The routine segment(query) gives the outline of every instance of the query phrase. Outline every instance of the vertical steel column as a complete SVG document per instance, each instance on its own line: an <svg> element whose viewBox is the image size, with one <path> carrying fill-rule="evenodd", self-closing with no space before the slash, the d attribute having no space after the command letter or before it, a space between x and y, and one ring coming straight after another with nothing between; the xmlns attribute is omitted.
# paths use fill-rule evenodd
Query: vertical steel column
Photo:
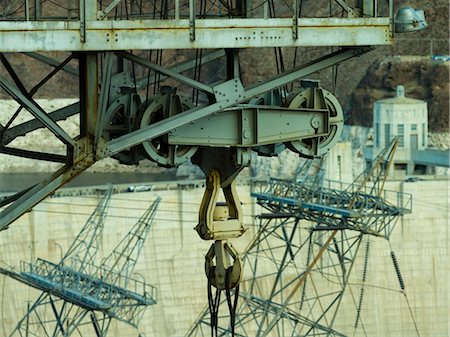
<svg viewBox="0 0 450 337"><path fill-rule="evenodd" d="M96 0L80 0L79 6L80 26L80 39L82 43L86 42L86 26L88 21L92 21L97 20L97 4Z"/></svg>
<svg viewBox="0 0 450 337"><path fill-rule="evenodd" d="M265 1L264 2L264 18L267 19L269 18L269 1L267 0Z"/></svg>
<svg viewBox="0 0 450 337"><path fill-rule="evenodd" d="M253 0L246 0L246 8L247 12L246 13L246 17L253 17Z"/></svg>
<svg viewBox="0 0 450 337"><path fill-rule="evenodd" d="M40 18L42 10L41 9L41 0L35 0L35 19L37 22Z"/></svg>
<svg viewBox="0 0 450 337"><path fill-rule="evenodd" d="M95 134L98 106L98 62L96 53L80 53L79 58L80 80L80 136L86 136L93 137Z"/></svg>
<svg viewBox="0 0 450 337"><path fill-rule="evenodd" d="M29 2L29 0L25 0L25 15L26 21L29 21L30 19Z"/></svg>
<svg viewBox="0 0 450 337"><path fill-rule="evenodd" d="M389 15L391 27L391 38L394 38L395 29L394 24L394 5L393 0L389 0Z"/></svg>
<svg viewBox="0 0 450 337"><path fill-rule="evenodd" d="M180 13L179 8L180 10L179 6L180 8L179 0L175 0L174 4L175 8L175 20L179 20L180 16Z"/></svg>
<svg viewBox="0 0 450 337"><path fill-rule="evenodd" d="M86 42L86 0L80 0L79 7L80 30L80 40L82 43Z"/></svg>
<svg viewBox="0 0 450 337"><path fill-rule="evenodd" d="M376 16L375 13L375 9L376 5L375 4L377 0L358 0L358 1L357 5L360 11L360 15L363 17L367 16L372 17Z"/></svg>
<svg viewBox="0 0 450 337"><path fill-rule="evenodd" d="M235 79L236 78L240 78L240 73L239 54L239 50L237 49L225 49L226 57L227 80Z"/></svg>
<svg viewBox="0 0 450 337"><path fill-rule="evenodd" d="M236 2L235 15L239 17L246 17L247 15L247 1L245 0L236 0Z"/></svg>
<svg viewBox="0 0 450 337"><path fill-rule="evenodd" d="M195 28L196 6L195 0L189 0L189 22L190 34L189 32L191 42L195 41Z"/></svg>
<svg viewBox="0 0 450 337"><path fill-rule="evenodd" d="M293 22L292 21L293 26L293 39L296 40L298 39L298 0L293 0L292 7L293 5L293 18L292 16Z"/></svg>
<svg viewBox="0 0 450 337"><path fill-rule="evenodd" d="M85 4L85 12L86 20L88 21L92 21L97 19L97 1L95 0L84 0Z"/></svg>
<svg viewBox="0 0 450 337"><path fill-rule="evenodd" d="M71 12L72 10L72 0L68 0L67 5L67 19L70 20L71 20L72 16Z"/></svg>

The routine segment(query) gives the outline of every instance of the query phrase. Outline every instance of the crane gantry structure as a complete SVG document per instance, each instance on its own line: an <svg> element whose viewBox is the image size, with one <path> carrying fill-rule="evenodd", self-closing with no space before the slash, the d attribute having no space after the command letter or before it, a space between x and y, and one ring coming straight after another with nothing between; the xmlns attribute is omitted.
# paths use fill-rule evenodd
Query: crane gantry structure
<svg viewBox="0 0 450 337"><path fill-rule="evenodd" d="M381 237L388 240L398 218L411 212L411 196L405 193L384 191L384 184L396 146L395 139L352 184L342 189L342 183L325 181L319 185L314 178L296 181L272 179L259 191L253 193L259 204L269 212L259 215L259 228L247 248L243 258L248 272L241 284L240 302L232 319L226 313L218 314L218 308L214 311L217 316L212 318L208 310L204 310L186 335L192 337L209 336L212 329L214 336L345 336L345 333L337 331L334 327L343 298L348 291L351 275L362 245L365 239L362 284L360 298L355 304L355 330L359 323L370 250L370 237ZM394 267L403 288L396 260L393 254Z"/></svg>
<svg viewBox="0 0 450 337"><path fill-rule="evenodd" d="M393 0L387 7L375 0L348 1L334 0L331 10L341 12L341 17L302 17L302 1L295 0L290 4L273 1L193 1L159 1L92 0L44 2L37 0L31 12L29 2L12 1L3 11L0 21L0 58L4 72L10 77L0 76L0 87L21 106L14 112L7 112L0 130L0 152L4 154L51 162L60 163L60 168L43 181L22 191L1 203L0 230L5 228L34 205L101 159L112 156L127 164L136 164L147 158L167 167L176 166L197 154L199 166L206 166L211 154L202 148L227 148L238 167L248 164L248 150L255 149L266 155L272 155L271 145L286 143L293 150L305 155L315 155L331 147L338 138L343 119L340 105L331 93L321 90L310 91L297 99L298 91L290 95L280 89L302 78L365 53L373 46L391 44L393 40ZM296 48L309 46L336 46L335 52L325 51L323 56L289 69L279 69L279 75L244 85L239 66L239 50L265 47L276 48L287 47ZM79 76L79 102L53 111L45 111L32 97L61 70ZM45 65L51 65L54 69L31 89L27 88L28 79L20 76L9 60L18 51ZM61 153L50 153L32 148L16 148L13 140L43 128L47 129L63 149ZM173 50L198 51L194 59L169 65L160 60L161 52ZM226 68L214 84L199 79L199 66L207 61ZM192 100L171 88L161 90L161 84L166 78L169 86L185 86L200 94L200 100ZM74 137L57 122L79 115L79 129ZM17 123L17 116L26 111L32 115L32 119L22 123ZM51 58L45 52L68 52L63 60ZM221 173L223 182L229 183L230 174ZM150 88L156 95L141 95ZM266 99L275 94L279 100ZM136 52L148 50L148 54ZM203 49L214 49L207 53ZM195 74L186 71L194 69Z"/></svg>
<svg viewBox="0 0 450 337"><path fill-rule="evenodd" d="M97 336L106 336L112 319L117 319L136 328L147 307L156 303L156 288L142 281L132 278L133 271L150 229L160 200L159 196L155 200L110 254L100 261L99 250L112 191L110 186L60 262L56 264L40 258L34 263L27 263L22 261L20 271L10 269L0 268L0 272L42 292L35 302L28 306L26 314L19 321L10 336L82 336L86 333Z"/></svg>
<svg viewBox="0 0 450 337"><path fill-rule="evenodd" d="M251 150L266 156L274 156L285 147L309 159L324 154L338 141L343 129L343 110L334 94L313 81L300 81L316 73L367 53L376 46L393 44L394 35L394 1L364 0L327 0L313 2L321 14L314 16L306 3L300 0L285 1L269 0L78 0L34 1L34 7L26 0L11 2L3 6L0 18L0 58L4 75L0 75L0 87L20 105L17 110L6 113L0 125L0 153L60 164L59 168L42 181L0 201L0 230L5 229L18 218L54 191L104 158L113 157L123 164L136 165L146 159L165 167L175 167L188 160L200 166L207 178L207 186L199 213L198 234L204 240L215 240L206 259L206 273L211 284L221 291L238 285L242 274L239 257L227 240L243 235L242 211L233 182L241 170L251 163ZM32 96L60 71L78 76L79 101L54 111L45 111ZM277 70L252 82L244 80L241 55L244 49L273 48ZM54 67L47 75L30 89L10 60L14 53L23 53L35 62ZM52 152L34 147L22 148L15 145L15 140L43 128L61 151ZM320 56L303 57L297 48L324 47ZM64 128L60 122L78 115L78 129L75 133ZM284 63L283 48L290 49L295 56L291 66ZM216 206L217 197L222 189L227 206ZM52 58L47 52L63 52L63 60ZM19 114L31 114L32 118L20 123ZM206 77L200 68L207 64L211 70ZM163 61L163 54L171 52L171 59Z"/></svg>

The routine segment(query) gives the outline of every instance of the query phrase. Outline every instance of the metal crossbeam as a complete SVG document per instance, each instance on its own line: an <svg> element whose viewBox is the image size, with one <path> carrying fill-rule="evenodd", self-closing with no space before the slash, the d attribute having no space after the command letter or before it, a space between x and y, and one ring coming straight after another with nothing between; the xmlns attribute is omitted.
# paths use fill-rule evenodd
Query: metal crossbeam
<svg viewBox="0 0 450 337"><path fill-rule="evenodd" d="M36 102L27 97L15 86L10 83L2 76L0 76L0 85L3 89L23 106L32 114L43 124L59 139L64 143L73 147L75 146L75 141L57 124L50 118L48 116L41 107L38 106Z"/></svg>
<svg viewBox="0 0 450 337"><path fill-rule="evenodd" d="M5 130L2 136L2 145L5 146L16 138L22 136L24 136L29 133L36 130L41 129L46 127L37 119L32 119L32 120L16 125ZM69 117L78 114L80 110L80 103L76 102L65 107L61 108L49 113L48 116L50 118L55 122L67 119Z"/></svg>
<svg viewBox="0 0 450 337"><path fill-rule="evenodd" d="M0 51L5 52L75 51L102 51L155 49L205 49L228 48L290 47L323 46L366 46L369 40L371 45L392 45L390 18L298 18L298 39L293 39L292 18L274 18L260 19L256 18L236 19L203 19L195 18L195 40L190 39L191 30L189 19L171 20L125 20L87 21L84 25L84 21L14 21L0 22Z"/></svg>

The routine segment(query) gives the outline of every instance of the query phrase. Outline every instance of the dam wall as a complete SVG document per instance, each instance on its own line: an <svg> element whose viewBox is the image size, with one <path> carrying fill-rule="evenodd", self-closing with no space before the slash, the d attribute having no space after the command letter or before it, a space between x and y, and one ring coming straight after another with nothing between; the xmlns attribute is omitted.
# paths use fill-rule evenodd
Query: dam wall
<svg viewBox="0 0 450 337"><path fill-rule="evenodd" d="M353 271L357 278L349 285L333 328L348 335L387 336L415 336L419 330L420 336L448 336L450 311L448 279L449 271L449 180L428 180L411 183L400 181L387 181L386 189L411 193L413 198L413 212L399 219L390 240L375 237L371 237L371 252L369 256L365 294L358 331L354 334L356 310L362 274L363 257L359 256ZM183 336L207 304L207 284L204 272L204 256L212 243L201 240L193 229L197 223L199 205L204 191L202 182L158 183L152 191L113 194L105 227L101 239L101 255L106 256L128 231L158 194L162 199L151 230L133 275L137 279L144 277L148 283L157 287L157 303L147 309L137 331L121 322L113 321L109 331L109 336L174 336ZM97 204L100 196L82 195L46 199L0 234L0 266L9 265L18 269L20 260L33 261L38 257L57 263L65 252ZM27 309L27 303L34 302L39 292L0 274L0 336L8 336ZM244 221L247 231L243 237L232 242L241 253L255 232L254 215L260 214L261 210L250 196L251 185L242 182L237 189L245 212ZM401 291L395 269L390 256L391 249L396 254L405 286L405 292ZM93 336L92 326L81 327L86 331L85 336ZM327 287L325 281L316 286Z"/></svg>

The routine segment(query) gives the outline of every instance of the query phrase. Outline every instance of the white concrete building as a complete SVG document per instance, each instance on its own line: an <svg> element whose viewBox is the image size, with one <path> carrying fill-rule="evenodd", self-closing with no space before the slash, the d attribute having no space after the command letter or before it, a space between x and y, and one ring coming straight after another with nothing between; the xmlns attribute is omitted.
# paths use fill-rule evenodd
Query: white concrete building
<svg viewBox="0 0 450 337"><path fill-rule="evenodd" d="M403 86L398 85L396 97L379 100L374 103L373 112L373 125L374 131L373 154L379 153L394 137L398 137L398 146L394 161L395 175L420 174L429 173L425 165L415 163L412 158L412 152L426 149L428 145L428 114L427 103L421 100L405 97L405 90Z"/></svg>

